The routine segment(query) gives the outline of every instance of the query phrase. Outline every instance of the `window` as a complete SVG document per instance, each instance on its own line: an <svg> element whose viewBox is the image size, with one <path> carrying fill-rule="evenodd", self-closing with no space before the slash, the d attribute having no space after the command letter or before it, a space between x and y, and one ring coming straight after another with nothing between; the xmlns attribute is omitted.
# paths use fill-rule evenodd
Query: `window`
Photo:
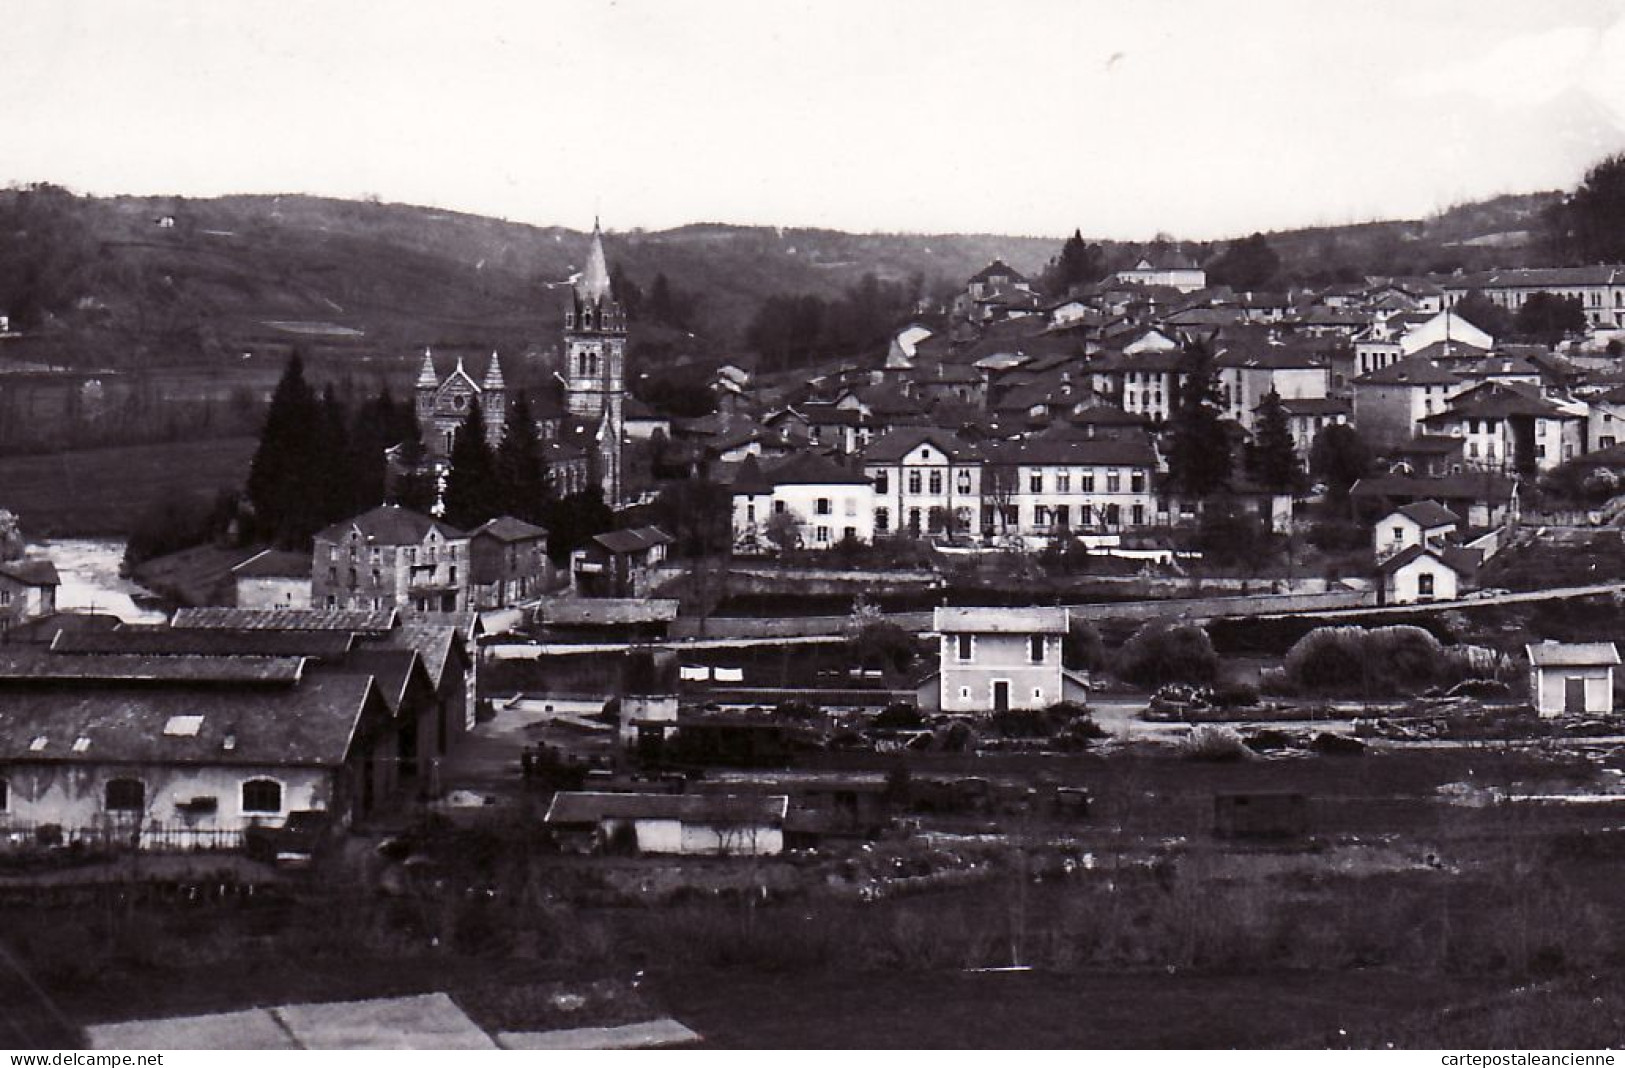
<svg viewBox="0 0 1625 1068"><path fill-rule="evenodd" d="M933 495L940 495L943 491L943 472L939 470L932 470L929 474L929 492Z"/></svg>
<svg viewBox="0 0 1625 1068"><path fill-rule="evenodd" d="M1435 576L1431 573L1423 573L1418 576L1418 594L1421 596L1427 596L1431 597L1435 591Z"/></svg>
<svg viewBox="0 0 1625 1068"><path fill-rule="evenodd" d="M1404 530L1403 526L1393 526L1393 541L1399 543L1404 541Z"/></svg>
<svg viewBox="0 0 1625 1068"><path fill-rule="evenodd" d="M449 570L449 579L451 584L456 584L458 580L457 567L456 565L452 565Z"/></svg>
<svg viewBox="0 0 1625 1068"><path fill-rule="evenodd" d="M784 514L787 510L787 506L785 500L776 499L773 503L773 510L774 514Z"/></svg>
<svg viewBox="0 0 1625 1068"><path fill-rule="evenodd" d="M1043 663L1045 658L1046 639L1041 635L1032 635L1029 641L1030 660L1034 663Z"/></svg>
<svg viewBox="0 0 1625 1068"><path fill-rule="evenodd" d="M956 638L956 658L962 662L969 662L973 657L973 636L969 634L958 634Z"/></svg>
<svg viewBox="0 0 1625 1068"><path fill-rule="evenodd" d="M878 507L875 511L874 525L877 533L885 533L889 531L890 523L889 509L885 507Z"/></svg>
<svg viewBox="0 0 1625 1068"><path fill-rule="evenodd" d="M282 787L280 783L267 779L257 779L243 782L241 789L241 810L245 813L258 813L279 814L282 810Z"/></svg>
<svg viewBox="0 0 1625 1068"><path fill-rule="evenodd" d="M831 527L821 525L816 527L815 534L816 541L821 544L828 544L830 540Z"/></svg>
<svg viewBox="0 0 1625 1068"><path fill-rule="evenodd" d="M1043 493L1043 472L1036 470L1029 473L1029 490L1033 493Z"/></svg>
<svg viewBox="0 0 1625 1068"><path fill-rule="evenodd" d="M1144 472L1134 472L1131 476L1131 490L1135 493L1141 493L1145 491L1146 480Z"/></svg>
<svg viewBox="0 0 1625 1068"><path fill-rule="evenodd" d="M1082 474L1080 480L1080 487L1083 492L1094 492L1095 488L1095 476L1093 471L1089 471Z"/></svg>
<svg viewBox="0 0 1625 1068"><path fill-rule="evenodd" d="M1056 491L1059 493L1066 493L1070 492L1071 477L1069 471L1059 471L1056 476Z"/></svg>
<svg viewBox="0 0 1625 1068"><path fill-rule="evenodd" d="M1117 470L1108 471L1107 478L1107 492L1114 493L1120 492L1121 488L1121 475Z"/></svg>
<svg viewBox="0 0 1625 1068"><path fill-rule="evenodd" d="M911 470L908 474L908 493L911 495L917 495L921 493L922 485L922 476L920 470Z"/></svg>
<svg viewBox="0 0 1625 1068"><path fill-rule="evenodd" d="M0 812L4 812L9 811L9 783L4 779L0 779Z"/></svg>
<svg viewBox="0 0 1625 1068"><path fill-rule="evenodd" d="M971 473L969 469L959 469L956 474L956 492L962 495L968 495L972 492L971 485Z"/></svg>
<svg viewBox="0 0 1625 1068"><path fill-rule="evenodd" d="M816 498L815 505L815 514L820 515L828 515L832 514L832 507L830 498Z"/></svg>
<svg viewBox="0 0 1625 1068"><path fill-rule="evenodd" d="M145 790L143 781L134 779L123 778L107 781L105 788L104 806L107 812L128 812L141 813L145 808Z"/></svg>
<svg viewBox="0 0 1625 1068"><path fill-rule="evenodd" d="M1079 522L1081 526L1088 527L1094 522L1094 510L1092 504L1086 503L1080 506Z"/></svg>
<svg viewBox="0 0 1625 1068"><path fill-rule="evenodd" d="M877 494L883 495L889 493L889 473L883 470L873 474L874 489Z"/></svg>

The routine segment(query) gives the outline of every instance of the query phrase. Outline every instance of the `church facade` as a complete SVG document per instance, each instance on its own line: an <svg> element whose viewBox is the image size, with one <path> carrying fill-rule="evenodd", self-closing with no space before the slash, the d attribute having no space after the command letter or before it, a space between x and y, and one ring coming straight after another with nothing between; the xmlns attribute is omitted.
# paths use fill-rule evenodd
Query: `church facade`
<svg viewBox="0 0 1625 1068"><path fill-rule="evenodd" d="M566 419L575 425L564 435L538 427L545 444L569 449L571 441L586 451L592 482L601 488L605 502L615 509L625 502L622 468L625 397L625 358L628 336L626 313L613 292L601 233L596 220L586 265L571 286L564 314L563 352ZM447 460L471 405L481 408L488 443L495 449L502 440L509 400L498 354L493 352L483 376L477 380L459 359L454 370L442 379L426 349L415 387L416 415L427 459L438 464ZM563 487L550 469L549 480L557 490Z"/></svg>
<svg viewBox="0 0 1625 1068"><path fill-rule="evenodd" d="M487 442L493 449L500 443L506 419L507 403L506 388L498 355L493 352L483 378L477 383L459 358L454 370L442 380L437 373L431 351L426 349L415 386L416 415L426 457L434 462L449 459L457 435L467 418L470 406L480 405Z"/></svg>

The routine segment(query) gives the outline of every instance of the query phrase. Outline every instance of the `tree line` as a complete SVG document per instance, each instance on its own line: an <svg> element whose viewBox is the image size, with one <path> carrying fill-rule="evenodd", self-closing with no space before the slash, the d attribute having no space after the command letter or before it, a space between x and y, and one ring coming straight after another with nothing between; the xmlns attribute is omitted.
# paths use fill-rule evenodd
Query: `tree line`
<svg viewBox="0 0 1625 1068"><path fill-rule="evenodd" d="M917 309L923 293L924 279L919 275L906 282L883 281L873 274L867 274L832 300L815 294L776 294L765 299L746 329L746 345L761 356L765 370L781 370L809 365L824 359L861 356L886 347L892 330L904 323Z"/></svg>

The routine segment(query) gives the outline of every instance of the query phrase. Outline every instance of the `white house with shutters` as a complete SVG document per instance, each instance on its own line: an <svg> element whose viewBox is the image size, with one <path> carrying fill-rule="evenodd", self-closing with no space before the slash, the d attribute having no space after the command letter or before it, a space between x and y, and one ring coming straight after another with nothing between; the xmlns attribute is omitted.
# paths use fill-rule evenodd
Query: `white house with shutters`
<svg viewBox="0 0 1625 1068"><path fill-rule="evenodd" d="M933 614L933 629L940 637L939 671L922 682L919 695L923 709L963 714L1043 709L1065 700L1082 702L1086 697L1086 682L1062 667L1062 645L1069 626L1069 611L1064 608L937 608Z"/></svg>

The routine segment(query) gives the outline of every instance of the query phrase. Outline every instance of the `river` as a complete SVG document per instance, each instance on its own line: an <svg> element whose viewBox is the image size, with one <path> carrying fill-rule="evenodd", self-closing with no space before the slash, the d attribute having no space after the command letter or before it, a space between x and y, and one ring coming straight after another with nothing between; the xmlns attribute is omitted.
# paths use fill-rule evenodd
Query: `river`
<svg viewBox="0 0 1625 1068"><path fill-rule="evenodd" d="M30 546L30 554L41 553L50 557L59 573L60 583L57 593L58 610L94 611L114 615L126 622L139 623L163 623L168 618L163 611L139 606L134 599L152 596L149 590L121 576L119 571L125 548L122 539L52 539Z"/></svg>

